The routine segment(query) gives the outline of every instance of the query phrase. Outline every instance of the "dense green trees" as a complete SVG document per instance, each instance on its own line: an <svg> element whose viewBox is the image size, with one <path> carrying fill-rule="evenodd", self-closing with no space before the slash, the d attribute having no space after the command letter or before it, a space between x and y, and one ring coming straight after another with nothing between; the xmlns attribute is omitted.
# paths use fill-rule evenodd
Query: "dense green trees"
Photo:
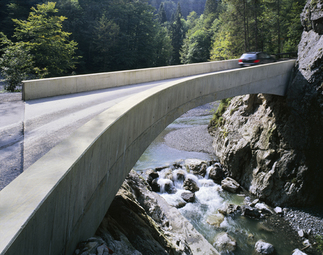
<svg viewBox="0 0 323 255"><path fill-rule="evenodd" d="M218 18L215 22L213 28L214 33L211 60L224 59L234 57L238 57L242 52L251 51L265 51L271 54L277 54L284 52L296 51L302 30L299 16L305 4L305 0L223 0L220 5L222 9Z"/></svg>
<svg viewBox="0 0 323 255"><path fill-rule="evenodd" d="M73 70L77 73L87 73L120 70L186 63L190 63L235 58L247 51L265 51L271 54L296 51L302 29L299 19L305 0L57 0L56 5L43 0L0 0L0 26L3 33L0 48L2 74L8 78L12 71L21 73L19 80L31 73L40 77L46 77L71 74ZM12 68L23 61L26 65L19 64L20 68Z"/></svg>
<svg viewBox="0 0 323 255"><path fill-rule="evenodd" d="M75 62L77 59L75 52L77 46L76 42L68 40L70 33L62 31L62 22L67 18L55 15L58 11L55 7L55 3L49 2L46 4L39 4L36 8L32 7L27 20L13 19L15 28L13 38L17 41L13 42L2 33L1 42L4 52L0 61L2 72L6 77L9 82L10 90L14 90L15 84L17 85L26 75L40 77L44 77L59 76L68 74L71 69L75 68ZM19 67L14 65L21 65Z"/></svg>

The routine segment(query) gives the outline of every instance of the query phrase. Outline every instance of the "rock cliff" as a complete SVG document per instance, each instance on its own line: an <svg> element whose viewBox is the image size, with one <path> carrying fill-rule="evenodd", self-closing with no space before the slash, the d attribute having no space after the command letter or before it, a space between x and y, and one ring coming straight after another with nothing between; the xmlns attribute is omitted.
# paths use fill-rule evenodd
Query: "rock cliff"
<svg viewBox="0 0 323 255"><path fill-rule="evenodd" d="M298 50L298 58L285 97L274 96L262 94L241 96L233 98L219 121L213 121L209 126L209 131L214 137L214 149L222 164L227 170L227 175L232 177L253 194L273 205L296 206L312 205L318 202L322 202L323 184L323 65L323 0L308 0L301 15L301 21L304 28Z"/></svg>

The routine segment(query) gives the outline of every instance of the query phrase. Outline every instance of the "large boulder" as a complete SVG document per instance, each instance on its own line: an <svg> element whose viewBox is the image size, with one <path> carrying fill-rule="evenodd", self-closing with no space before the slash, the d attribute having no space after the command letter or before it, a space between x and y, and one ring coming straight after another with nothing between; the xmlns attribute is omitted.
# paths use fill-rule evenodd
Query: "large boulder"
<svg viewBox="0 0 323 255"><path fill-rule="evenodd" d="M200 175L204 177L206 173L207 165L206 161L198 159L186 159L184 163L185 166L188 172L190 172L196 175Z"/></svg>
<svg viewBox="0 0 323 255"><path fill-rule="evenodd" d="M223 252L228 253L232 252L236 249L237 245L237 243L235 239L225 232L221 232L223 233L219 233L215 238L214 245L217 249L219 252Z"/></svg>
<svg viewBox="0 0 323 255"><path fill-rule="evenodd" d="M260 255L260 254L264 254L269 255L274 254L275 250L273 245L269 243L262 241L264 240L260 240L258 241L257 241L255 245L255 249L256 253Z"/></svg>
<svg viewBox="0 0 323 255"><path fill-rule="evenodd" d="M195 192L199 191L199 188L198 183L196 179L191 177L187 177L184 182L183 184L183 188L186 190L188 190L194 193Z"/></svg>
<svg viewBox="0 0 323 255"><path fill-rule="evenodd" d="M211 166L210 165L207 169L208 177L209 178L213 180L218 183L222 180L224 175L223 170L220 164L215 164Z"/></svg>
<svg viewBox="0 0 323 255"><path fill-rule="evenodd" d="M234 97L222 116L223 120L221 125L217 127L210 125L209 130L214 137L213 146L222 166L228 171L228 175L238 181L242 187L262 200L272 205L297 206L313 205L322 202L323 185L320 184L323 177L323 131L323 37L321 27L323 23L323 12L321 1L314 1L308 0L301 17L304 30L298 49L298 58L284 97L263 94Z"/></svg>
<svg viewBox="0 0 323 255"><path fill-rule="evenodd" d="M236 193L238 192L240 188L240 184L236 181L233 179L229 177L226 177L225 179L221 181L221 186L223 189L232 193Z"/></svg>

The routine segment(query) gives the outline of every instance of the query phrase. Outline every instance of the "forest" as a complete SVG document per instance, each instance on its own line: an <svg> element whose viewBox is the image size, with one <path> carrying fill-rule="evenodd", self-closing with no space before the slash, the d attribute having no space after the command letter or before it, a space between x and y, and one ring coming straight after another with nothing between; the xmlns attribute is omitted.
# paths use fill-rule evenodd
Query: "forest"
<svg viewBox="0 0 323 255"><path fill-rule="evenodd" d="M0 0L0 62L1 74L7 81L7 89L12 91L24 79L28 79L141 68L192 63L236 58L247 51L261 51L278 55L287 52L296 52L302 29L300 22L300 14L305 4L305 0L59 0L52 2L37 0Z"/></svg>

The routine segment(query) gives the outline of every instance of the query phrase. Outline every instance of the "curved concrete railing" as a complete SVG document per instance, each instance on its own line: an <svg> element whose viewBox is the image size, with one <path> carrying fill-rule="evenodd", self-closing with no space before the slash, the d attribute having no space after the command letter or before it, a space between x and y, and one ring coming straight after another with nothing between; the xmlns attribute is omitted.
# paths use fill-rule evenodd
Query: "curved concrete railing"
<svg viewBox="0 0 323 255"><path fill-rule="evenodd" d="M0 192L0 253L14 255L19 254L71 254L79 241L84 240L94 234L119 188L130 170L147 147L167 125L191 108L213 101L242 94L267 93L279 95L283 95L294 61L287 61L267 65L208 74L193 78L186 78L177 82L169 82L140 93L114 106L97 116L80 128L72 135L55 147L30 167Z"/></svg>
<svg viewBox="0 0 323 255"><path fill-rule="evenodd" d="M193 64L160 67L154 68L140 69L114 72L100 73L82 75L61 77L53 78L23 81L23 88L22 97L24 101L35 99L83 92L127 85L175 78L224 70L231 69L239 67L237 60L225 60L223 61L217 61Z"/></svg>

